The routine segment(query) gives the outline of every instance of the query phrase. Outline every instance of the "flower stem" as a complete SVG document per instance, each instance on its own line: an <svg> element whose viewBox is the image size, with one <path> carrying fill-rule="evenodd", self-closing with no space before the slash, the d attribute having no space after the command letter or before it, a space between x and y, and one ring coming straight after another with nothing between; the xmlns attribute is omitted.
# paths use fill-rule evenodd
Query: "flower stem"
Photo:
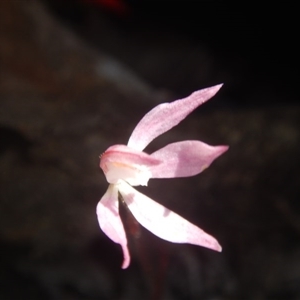
<svg viewBox="0 0 300 300"><path fill-rule="evenodd" d="M125 229L131 252L137 256L147 284L149 288L149 300L158 300L163 298L165 280L169 259L169 250L168 243L159 239L141 226L134 217L127 206L122 196L119 191L118 196L120 207L120 213Z"/></svg>

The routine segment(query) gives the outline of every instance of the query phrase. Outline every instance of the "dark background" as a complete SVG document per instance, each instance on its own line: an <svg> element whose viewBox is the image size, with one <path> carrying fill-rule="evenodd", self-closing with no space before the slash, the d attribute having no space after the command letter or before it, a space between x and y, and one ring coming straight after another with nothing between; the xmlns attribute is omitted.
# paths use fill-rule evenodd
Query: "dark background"
<svg viewBox="0 0 300 300"><path fill-rule="evenodd" d="M280 4L260 5L247 1L232 4L221 1L69 1L32 0L28 1L1 1L0 6L0 268L0 299L300 299L300 288L299 123L300 115L298 85L299 76L297 18L296 7ZM100 231L94 209L108 186L99 166L99 154L112 144L126 143L134 126L147 111L159 103L187 96L195 90L224 82L217 96L194 112L177 127L153 142L146 151L152 151L173 141L195 139L215 145L228 144L230 149L202 174L191 178L168 180L152 180L143 192L188 219L216 237L224 248L221 254L195 246L165 243L140 227L130 238L132 262L128 270L120 270L121 250ZM123 206L122 215L129 228L133 221Z"/></svg>
<svg viewBox="0 0 300 300"><path fill-rule="evenodd" d="M90 43L117 58L146 80L156 87L169 89L183 95L199 88L199 82L208 85L226 79L227 93L232 93L227 101L239 105L270 103L275 103L267 97L262 99L242 97L246 90L248 95L259 88L263 92L272 92L280 95L276 101L294 102L297 83L299 46L297 42L297 20L296 7L273 3L271 6L258 5L248 1L237 3L229 3L221 1L138 1L115 1L123 5L104 5L105 1L86 1L89 6L80 1L74 2L48 1L56 14Z"/></svg>

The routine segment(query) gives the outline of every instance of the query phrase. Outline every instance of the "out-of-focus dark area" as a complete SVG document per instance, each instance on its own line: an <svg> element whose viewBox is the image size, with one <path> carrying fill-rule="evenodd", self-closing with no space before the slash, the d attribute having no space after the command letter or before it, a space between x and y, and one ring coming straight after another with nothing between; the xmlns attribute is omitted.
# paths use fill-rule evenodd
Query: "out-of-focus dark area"
<svg viewBox="0 0 300 300"><path fill-rule="evenodd" d="M300 191L299 158L300 114L298 84L299 74L296 9L282 4L263 7L248 1L235 5L219 1L157 1L111 0L79 1L29 0L25 1L0 1L0 299L172 299L300 299ZM132 262L128 270L121 270L122 255L120 247L107 238L99 228L94 207L107 189L107 183L99 167L99 155L112 144L126 144L133 128L145 113L159 103L185 97L197 89L225 82L218 95L198 109L179 125L152 143L147 150L152 151L170 142L191 139L200 140L213 145L228 144L230 149L199 176L183 179L151 180L144 193L178 213L216 237L224 248L221 254L200 247L167 243L141 229L141 235L131 245ZM151 267L147 269L141 262L146 256Z"/></svg>

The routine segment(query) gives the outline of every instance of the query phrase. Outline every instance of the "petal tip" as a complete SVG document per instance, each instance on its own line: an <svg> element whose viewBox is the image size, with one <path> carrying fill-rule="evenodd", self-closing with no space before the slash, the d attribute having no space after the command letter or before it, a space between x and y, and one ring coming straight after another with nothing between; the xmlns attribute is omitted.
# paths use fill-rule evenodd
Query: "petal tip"
<svg viewBox="0 0 300 300"><path fill-rule="evenodd" d="M215 151L213 160L219 157L226 152L229 148L229 146L225 145L221 145L219 146L215 146Z"/></svg>
<svg viewBox="0 0 300 300"><path fill-rule="evenodd" d="M123 249L124 256L123 261L121 267L123 269L127 269L129 267L130 263L130 255L128 251L126 250L128 249Z"/></svg>
<svg viewBox="0 0 300 300"><path fill-rule="evenodd" d="M222 252L222 247L216 239L212 236L208 235L208 240L207 238L206 243L200 244L199 245L218 252Z"/></svg>
<svg viewBox="0 0 300 300"><path fill-rule="evenodd" d="M222 145L218 147L220 147L220 151L222 155L224 153L229 149L229 146L227 145Z"/></svg>
<svg viewBox="0 0 300 300"><path fill-rule="evenodd" d="M218 242L218 241L214 239L213 244L208 247L209 248L212 250L216 251L217 252L222 252L222 247Z"/></svg>
<svg viewBox="0 0 300 300"><path fill-rule="evenodd" d="M213 96L214 95L220 90L223 85L223 83L219 84L218 84L207 89L209 89L213 92Z"/></svg>
<svg viewBox="0 0 300 300"><path fill-rule="evenodd" d="M123 270L128 268L129 266L129 262L125 262L125 260L122 264L121 268L123 269Z"/></svg>

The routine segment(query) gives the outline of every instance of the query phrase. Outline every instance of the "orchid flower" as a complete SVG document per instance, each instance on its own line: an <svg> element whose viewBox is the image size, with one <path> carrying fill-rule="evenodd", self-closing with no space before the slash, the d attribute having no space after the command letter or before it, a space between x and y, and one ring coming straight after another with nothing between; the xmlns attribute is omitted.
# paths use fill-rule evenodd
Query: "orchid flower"
<svg viewBox="0 0 300 300"><path fill-rule="evenodd" d="M130 211L139 223L155 235L165 240L175 243L188 243L205 247L218 251L222 249L216 239L182 217L134 189L132 186L142 185L146 186L150 178L169 178L193 176L203 171L219 156L227 150L229 146L211 146L199 141L190 140L172 143L151 154L143 152L144 148L155 138L174 127L195 109L215 95L222 85L218 85L197 91L186 98L169 103L164 103L155 107L143 117L131 134L127 145L115 145L108 148L100 158L100 165L110 186L96 207L99 224L104 233L113 241L121 245L123 252L123 270L130 265L130 254L128 248L126 234L119 213L119 207L118 194L120 193Z"/></svg>

